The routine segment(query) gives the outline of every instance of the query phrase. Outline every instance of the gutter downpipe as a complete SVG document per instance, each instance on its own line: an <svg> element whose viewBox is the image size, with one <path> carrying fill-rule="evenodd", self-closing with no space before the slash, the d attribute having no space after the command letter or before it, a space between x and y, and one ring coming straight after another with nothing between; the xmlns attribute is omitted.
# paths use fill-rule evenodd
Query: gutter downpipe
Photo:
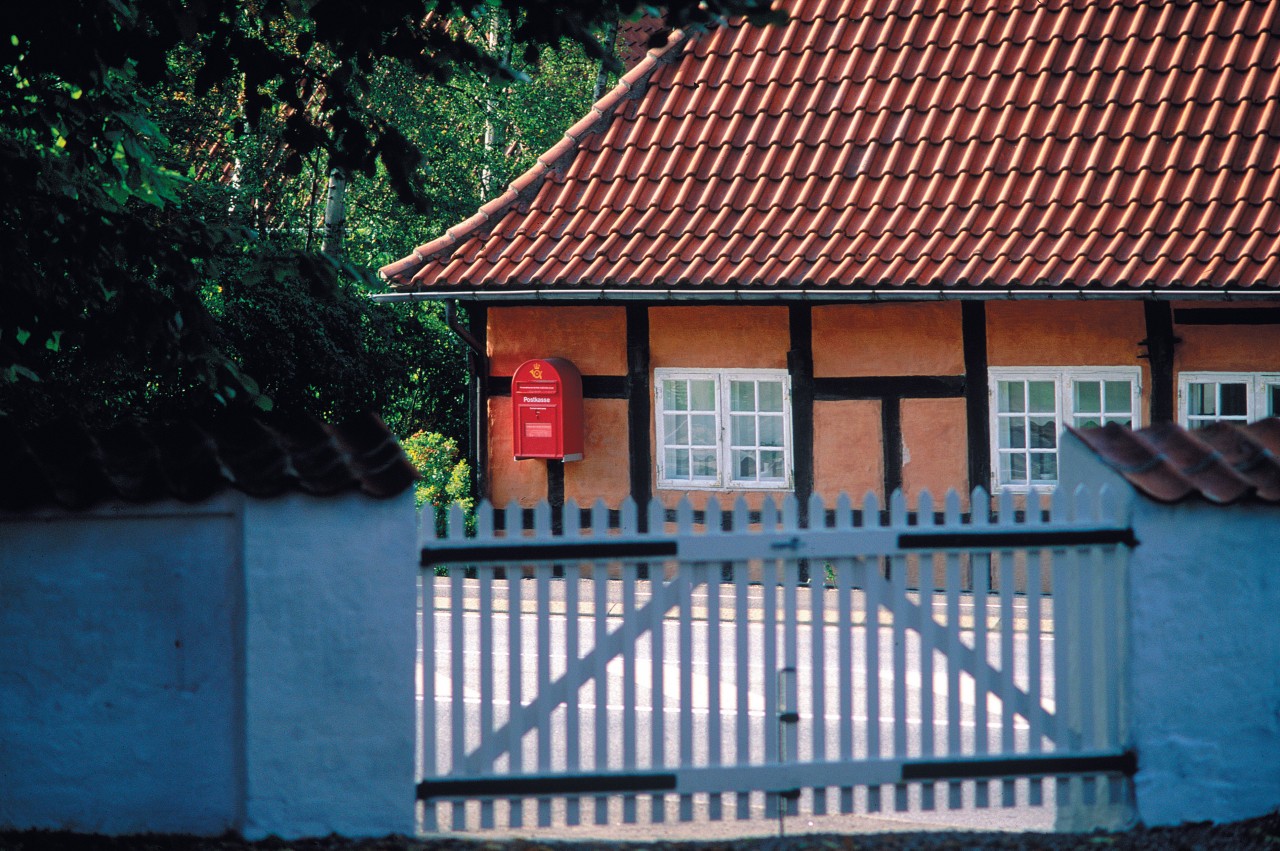
<svg viewBox="0 0 1280 851"><path fill-rule="evenodd" d="M488 372L487 356L480 342L458 318L456 299L449 299L444 302L446 323L467 349L467 365L470 379L468 385L468 409L471 444L470 459L472 466L472 479L473 489L477 502L486 497L487 489L487 419L486 400L484 394L484 378Z"/></svg>

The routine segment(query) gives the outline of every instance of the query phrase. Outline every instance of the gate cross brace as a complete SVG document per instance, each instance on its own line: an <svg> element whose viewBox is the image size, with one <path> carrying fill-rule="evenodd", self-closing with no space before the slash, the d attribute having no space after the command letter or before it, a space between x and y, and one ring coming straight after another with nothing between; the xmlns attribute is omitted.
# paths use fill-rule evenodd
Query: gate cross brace
<svg viewBox="0 0 1280 851"><path fill-rule="evenodd" d="M594 647L544 692L539 693L530 703L519 709L512 707L512 718L482 740L478 748L466 757L467 766L488 768L506 751L505 741L512 735L511 726L516 722L519 738L549 718L550 714L573 693L593 679L597 659L601 654L606 662L620 655L625 650L626 637L620 626L604 638L603 644ZM659 586L647 603L633 612L632 616L640 623L636 639L651 631L655 613L662 615L679 603L677 589L679 578L670 582L654 580ZM695 582L689 590L703 583ZM653 608L660 605L656 613Z"/></svg>
<svg viewBox="0 0 1280 851"><path fill-rule="evenodd" d="M993 666L989 661L979 658L975 649L968 647L960 640L960 628L958 623L941 624L933 616L932 612L926 613L923 605L903 593L897 593L893 583L885 579L864 562L871 582L878 583L882 591L888 590L892 598L902 604L913 613L918 635L925 616L933 620L934 626L942 631L945 637L954 637L959 656L960 668L976 678L978 666L983 666L988 677L992 677L993 687L980 697L985 700L988 694L994 694L1004 700L1006 695L1013 701L1015 714L1030 722L1033 714L1038 715L1044 731L1053 731L1053 716L1040 705L1032 703L1030 695L1019 687L1014 679L1013 670L1002 670ZM878 623L878 612L873 616L868 612L867 624ZM980 698L975 693L975 700Z"/></svg>
<svg viewBox="0 0 1280 851"><path fill-rule="evenodd" d="M620 627L607 635L602 646L593 647L574 668L552 682L548 690L539 694L513 718L484 738L478 748L465 758L472 771L492 765L507 748L505 743L511 735L511 724L516 723L520 737L550 718L550 714L582 686L594 679L595 661L603 652L605 662L620 655L627 648L624 630ZM961 641L959 623L940 624L920 603L897 591L893 584L868 568L868 579L891 593L884 599L898 602L914 618L918 634L924 617L929 617L946 638L954 636L961 670L974 676L981 665L996 687L980 696L984 701L989 693L1014 702L1014 713L1029 721L1037 714L1043 730L1053 731L1053 716L1040 705L1033 704L1029 694L1018 686L1011 670L998 669ZM631 614L640 627L636 639L651 631L656 615L664 613L678 604L679 578L668 582L657 580L659 587L647 603ZM878 622L878 613L869 614L868 625ZM690 589L706 583L702 580L693 582Z"/></svg>

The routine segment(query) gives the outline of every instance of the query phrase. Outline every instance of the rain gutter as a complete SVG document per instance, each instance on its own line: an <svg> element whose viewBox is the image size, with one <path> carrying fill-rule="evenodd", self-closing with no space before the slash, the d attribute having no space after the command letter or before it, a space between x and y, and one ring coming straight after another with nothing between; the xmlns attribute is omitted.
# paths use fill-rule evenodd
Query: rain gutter
<svg viewBox="0 0 1280 851"><path fill-rule="evenodd" d="M443 301L448 305L461 301L477 302L540 301L559 303L574 302L710 302L714 301L759 302L804 302L827 303L878 301L1041 300L1115 300L1138 299L1176 300L1223 299L1280 299L1280 289L1193 289L1141 288L1117 290L1075 289L1071 290L947 290L907 291L892 289L814 289L792 288L771 290L711 288L699 291L642 288L624 289L596 289L550 290L546 289L394 292L373 294L371 298L378 302Z"/></svg>

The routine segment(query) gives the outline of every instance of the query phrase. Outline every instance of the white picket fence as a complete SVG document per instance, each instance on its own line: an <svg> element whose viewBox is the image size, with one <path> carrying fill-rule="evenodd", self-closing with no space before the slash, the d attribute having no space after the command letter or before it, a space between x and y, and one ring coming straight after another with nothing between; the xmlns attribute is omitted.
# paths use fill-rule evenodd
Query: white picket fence
<svg viewBox="0 0 1280 851"><path fill-rule="evenodd" d="M938 513L925 493L912 513L899 493L885 513L870 495L856 512L846 497L830 508L815 497L803 515L794 497L753 514L740 499L726 516L714 500L700 513L685 502L673 513L651 504L643 528L634 505L534 509L479 507L473 538L455 505L442 537L430 511L423 518L420 651L418 789L423 830L454 828L566 824L766 817L803 811L816 814L966 807L1062 802L1071 796L1118 801L1132 769L1123 691L1125 567L1132 532L1086 494L1055 493L1045 506L1017 512L1008 493L992 513L987 493L976 490L968 514L952 492Z"/></svg>

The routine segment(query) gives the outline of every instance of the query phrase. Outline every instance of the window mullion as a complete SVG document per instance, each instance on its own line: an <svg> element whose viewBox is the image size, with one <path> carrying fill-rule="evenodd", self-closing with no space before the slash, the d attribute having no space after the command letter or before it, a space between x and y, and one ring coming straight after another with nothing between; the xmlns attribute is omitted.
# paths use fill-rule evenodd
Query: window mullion
<svg viewBox="0 0 1280 851"><path fill-rule="evenodd" d="M1058 406L1057 419L1055 423L1056 439L1060 445L1060 439L1065 423L1069 422L1074 425L1075 412L1073 399L1075 390L1074 383L1076 379L1065 371L1055 376ZM1101 408L1106 406L1100 404Z"/></svg>
<svg viewBox="0 0 1280 851"><path fill-rule="evenodd" d="M733 479L729 474L730 452L728 448L730 441L730 425L728 413L729 407L729 382L723 374L717 374L715 378L717 391L716 395L717 403L717 474L716 487L728 487Z"/></svg>

